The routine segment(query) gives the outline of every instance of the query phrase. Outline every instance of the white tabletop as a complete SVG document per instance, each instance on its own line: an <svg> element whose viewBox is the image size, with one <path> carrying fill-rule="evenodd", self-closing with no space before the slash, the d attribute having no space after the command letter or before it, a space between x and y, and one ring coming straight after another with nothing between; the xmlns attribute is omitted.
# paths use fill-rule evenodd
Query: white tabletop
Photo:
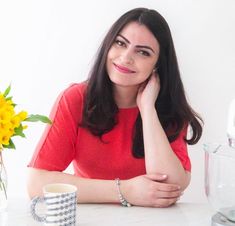
<svg viewBox="0 0 235 226"><path fill-rule="evenodd" d="M211 226L211 217L215 212L210 208L209 204L205 203L200 204L198 203L180 203L168 208L152 208L132 207L128 208L113 204L78 204L77 209L77 225L84 226L129 226L133 225L140 226ZM13 198L15 199L9 200L8 207L6 211L0 213L0 226L38 226L43 224L37 222L31 217L30 210L30 202L28 199L18 198ZM39 207L39 212L43 209Z"/></svg>

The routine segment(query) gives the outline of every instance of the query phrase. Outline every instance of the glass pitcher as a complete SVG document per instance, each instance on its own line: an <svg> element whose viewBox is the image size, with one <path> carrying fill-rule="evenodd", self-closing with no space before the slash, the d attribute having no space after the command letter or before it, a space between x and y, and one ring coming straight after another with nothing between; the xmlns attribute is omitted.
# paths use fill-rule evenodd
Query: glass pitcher
<svg viewBox="0 0 235 226"><path fill-rule="evenodd" d="M229 220L235 223L235 149L234 144L230 143L231 144L215 144L217 143L204 144L205 156L205 191L209 202L215 210L221 214Z"/></svg>

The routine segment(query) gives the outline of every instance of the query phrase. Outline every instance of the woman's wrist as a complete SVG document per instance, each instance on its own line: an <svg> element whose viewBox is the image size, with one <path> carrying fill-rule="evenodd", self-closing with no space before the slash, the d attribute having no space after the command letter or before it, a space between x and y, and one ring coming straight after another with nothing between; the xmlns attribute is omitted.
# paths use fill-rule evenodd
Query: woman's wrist
<svg viewBox="0 0 235 226"><path fill-rule="evenodd" d="M126 194L125 196L124 193L127 194L125 192L123 193L123 185L122 187L121 189L121 183L122 185L124 184L121 182L125 182L124 181L120 181L120 180L121 179L117 178L116 177L115 182L117 189L117 191L119 199L120 202L122 206L129 207L133 206L128 201L126 197Z"/></svg>
<svg viewBox="0 0 235 226"><path fill-rule="evenodd" d="M141 109L139 109L140 111L141 117L143 121L145 118L149 118L149 116L154 115L154 117L157 113L157 112L154 106L146 106Z"/></svg>

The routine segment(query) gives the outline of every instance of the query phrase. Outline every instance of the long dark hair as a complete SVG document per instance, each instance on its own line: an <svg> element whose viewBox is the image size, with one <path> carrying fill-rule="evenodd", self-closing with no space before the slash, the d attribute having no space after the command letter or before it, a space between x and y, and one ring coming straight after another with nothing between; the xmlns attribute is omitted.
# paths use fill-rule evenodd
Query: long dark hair
<svg viewBox="0 0 235 226"><path fill-rule="evenodd" d="M131 22L137 22L142 25L144 25L150 30L157 40L160 46L160 54L157 63L158 73L160 77L161 89L155 104L161 124L167 135L169 142L174 141L178 136L181 130L190 124L192 131L192 135L188 141L185 137L185 141L189 144L195 144L200 139L202 132L201 119L199 115L191 108L187 102L178 66L177 59L169 26L165 20L158 12L144 8L137 8L127 12L118 19L109 30L100 47L95 61L90 73L87 86L83 111L83 116L81 125L89 130L93 134L100 137L102 140L102 135L112 130L117 122L116 117L118 112L118 108L115 102L113 94L112 85L106 70L106 60L108 52L114 42L116 37L124 27L126 25ZM140 113L136 120L133 132L133 145L132 152L134 157L139 158L144 157L144 149L142 123Z"/></svg>

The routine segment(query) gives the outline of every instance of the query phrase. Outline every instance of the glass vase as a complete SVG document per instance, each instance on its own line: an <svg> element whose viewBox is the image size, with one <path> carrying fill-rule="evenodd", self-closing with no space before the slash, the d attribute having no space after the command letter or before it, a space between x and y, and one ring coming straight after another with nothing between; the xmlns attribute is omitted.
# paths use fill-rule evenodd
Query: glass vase
<svg viewBox="0 0 235 226"><path fill-rule="evenodd" d="M6 209L7 205L7 175L3 160L2 154L2 150L0 147L0 212L4 211Z"/></svg>

